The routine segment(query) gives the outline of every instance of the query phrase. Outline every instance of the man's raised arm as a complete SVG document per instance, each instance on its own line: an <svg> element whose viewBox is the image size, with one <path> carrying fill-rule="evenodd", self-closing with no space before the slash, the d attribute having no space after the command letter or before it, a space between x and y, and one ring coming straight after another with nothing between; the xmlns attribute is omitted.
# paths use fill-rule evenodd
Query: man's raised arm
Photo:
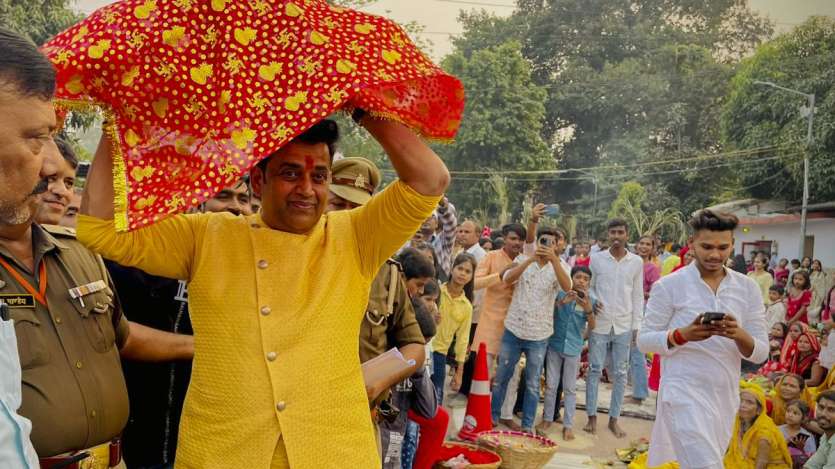
<svg viewBox="0 0 835 469"><path fill-rule="evenodd" d="M441 159L412 130L396 122L366 117L359 121L384 148L400 179L372 198L365 206L351 212L358 239L366 240L359 245L362 272L370 276L377 272L380 265L410 238L425 219L431 215L449 184L450 175Z"/></svg>
<svg viewBox="0 0 835 469"><path fill-rule="evenodd" d="M450 175L444 163L433 150L409 128L397 122L369 117L361 119L361 124L383 147L400 179L418 193L425 196L442 196L450 183Z"/></svg>
<svg viewBox="0 0 835 469"><path fill-rule="evenodd" d="M115 196L113 186L113 171L112 144L106 132L104 132L100 141L87 177L80 210L82 214L105 220L112 220L114 216L114 208L113 204Z"/></svg>
<svg viewBox="0 0 835 469"><path fill-rule="evenodd" d="M111 146L113 144L105 132L101 140L91 167L82 200L81 213L78 220L77 233L78 240L86 246L106 258L125 266L136 267L151 274L176 279L190 279L193 258L208 219L205 215L193 216L174 216L150 226L126 233L117 233L114 223L114 165Z"/></svg>

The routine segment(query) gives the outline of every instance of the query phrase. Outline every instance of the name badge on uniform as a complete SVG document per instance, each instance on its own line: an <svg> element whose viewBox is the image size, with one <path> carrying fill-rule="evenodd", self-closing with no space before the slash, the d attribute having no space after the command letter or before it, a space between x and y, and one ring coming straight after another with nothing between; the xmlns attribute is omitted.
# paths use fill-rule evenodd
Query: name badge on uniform
<svg viewBox="0 0 835 469"><path fill-rule="evenodd" d="M80 304L82 308L85 307L83 299L84 296L101 291L107 288L106 282L102 280L97 281L93 282L84 285L69 289L70 296L74 299L78 299Z"/></svg>
<svg viewBox="0 0 835 469"><path fill-rule="evenodd" d="M0 302L4 303L11 309L29 308L34 309L35 307L35 300L33 295L29 294L0 294Z"/></svg>

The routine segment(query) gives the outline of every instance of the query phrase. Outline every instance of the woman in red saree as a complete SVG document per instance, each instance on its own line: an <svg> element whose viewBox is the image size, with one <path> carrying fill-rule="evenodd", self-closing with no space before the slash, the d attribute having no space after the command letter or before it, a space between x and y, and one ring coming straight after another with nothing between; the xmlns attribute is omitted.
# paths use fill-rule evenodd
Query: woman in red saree
<svg viewBox="0 0 835 469"><path fill-rule="evenodd" d="M789 368L789 372L802 376L805 381L806 386L811 387L818 386L823 380L826 375L826 371L820 364L818 358L821 348L819 343L816 337L807 331L800 335L794 345L795 352L792 357L791 364Z"/></svg>
<svg viewBox="0 0 835 469"><path fill-rule="evenodd" d="M780 363L784 369L788 369L791 367L793 356L796 351L796 342L802 334L808 332L809 329L807 324L800 322L796 322L789 326L789 332L783 344L780 359Z"/></svg>

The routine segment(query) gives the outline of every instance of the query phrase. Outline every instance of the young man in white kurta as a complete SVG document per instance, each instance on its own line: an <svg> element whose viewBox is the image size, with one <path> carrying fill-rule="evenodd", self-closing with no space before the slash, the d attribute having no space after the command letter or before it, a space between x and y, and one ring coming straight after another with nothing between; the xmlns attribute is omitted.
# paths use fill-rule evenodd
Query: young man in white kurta
<svg viewBox="0 0 835 469"><path fill-rule="evenodd" d="M637 344L643 353L658 353L662 358L662 380L658 396L658 409L651 439L648 465L652 467L673 460L678 461L682 469L720 469L732 434L733 421L739 405L739 383L742 358L757 363L765 361L769 351L764 309L759 288L753 280L723 266L732 251L733 243L732 231L736 224L733 216L714 214L706 210L698 213L691 222L694 232L690 244L697 261L677 272L662 278L653 287ZM704 312L722 312L729 316L711 325L699 325ZM676 330L689 342L677 347L669 334Z"/></svg>

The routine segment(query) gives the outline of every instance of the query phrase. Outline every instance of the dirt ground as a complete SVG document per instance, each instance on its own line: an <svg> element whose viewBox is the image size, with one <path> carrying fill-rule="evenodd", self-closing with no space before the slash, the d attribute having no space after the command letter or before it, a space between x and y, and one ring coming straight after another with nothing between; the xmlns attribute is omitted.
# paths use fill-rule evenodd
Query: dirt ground
<svg viewBox="0 0 835 469"><path fill-rule="evenodd" d="M558 423L551 427L547 436L558 444L558 453L588 456L601 467L626 467L618 464L615 450L629 447L632 442L642 438L650 438L653 421L622 416L619 420L622 429L626 432L627 436L621 439L614 436L607 428L608 416L604 413L598 414L598 431L596 435L591 435L582 431L587 421L586 413L578 408L575 418L575 441L563 441L562 436L562 425ZM454 438L463 420L465 402L458 401L446 406L453 413L447 435ZM541 406L537 414L541 416ZM501 425L498 429L506 429ZM516 422L520 423L517 417Z"/></svg>

